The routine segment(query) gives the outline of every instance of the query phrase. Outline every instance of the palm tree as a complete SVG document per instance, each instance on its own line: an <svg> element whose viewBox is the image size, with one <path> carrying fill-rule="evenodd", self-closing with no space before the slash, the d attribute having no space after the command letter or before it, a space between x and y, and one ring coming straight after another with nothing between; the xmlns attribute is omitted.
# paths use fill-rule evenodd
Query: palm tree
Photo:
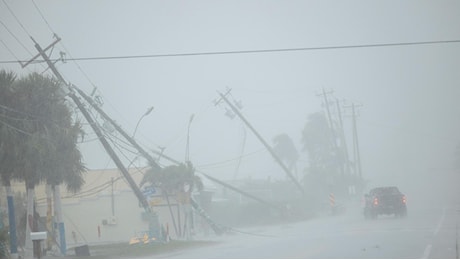
<svg viewBox="0 0 460 260"><path fill-rule="evenodd" d="M17 254L17 243L16 220L14 207L13 194L11 187L15 165L20 154L18 149L23 139L20 133L15 130L16 120L15 120L18 116L13 107L17 104L12 87L16 79L16 74L2 70L0 72L0 106L0 121L0 175L2 183L6 188L7 194L7 198L9 222L9 229L10 251L14 258Z"/></svg>
<svg viewBox="0 0 460 260"><path fill-rule="evenodd" d="M58 185L65 182L69 190L76 191L84 184L82 173L85 169L81 162L81 156L76 145L76 141L81 131L80 123L72 123L72 116L69 106L60 94L60 85L58 81L34 73L17 81L14 85L14 89L20 109L24 114L24 119L21 124L21 129L28 134L22 147L22 155L19 159L20 164L15 167L18 178L24 180L27 188L27 218L33 218L34 187L41 182L45 182L51 185ZM26 237L26 253L31 249L30 232L35 230L31 222L27 220Z"/></svg>
<svg viewBox="0 0 460 260"><path fill-rule="evenodd" d="M195 174L195 169L190 161L186 163L181 163L177 165L172 165L159 169L156 167L151 167L146 172L140 184L140 188L146 183L161 190L168 204L174 227L177 235L180 236L180 226L178 230L169 200L169 195L176 194L176 200L182 204L188 205L190 204L191 194L195 188L200 191L203 190L204 185L200 177ZM186 227L190 227L190 224Z"/></svg>

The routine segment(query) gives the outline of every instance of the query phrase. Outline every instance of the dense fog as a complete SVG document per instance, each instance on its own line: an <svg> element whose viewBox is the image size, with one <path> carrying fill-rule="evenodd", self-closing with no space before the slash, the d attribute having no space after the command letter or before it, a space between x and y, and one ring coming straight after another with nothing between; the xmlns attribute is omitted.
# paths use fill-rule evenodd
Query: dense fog
<svg viewBox="0 0 460 260"><path fill-rule="evenodd" d="M30 35L44 48L52 42L54 32L62 39L51 55L56 59L62 51L68 61L55 63L69 84L74 84L98 101L103 110L157 159L162 167L173 165L163 154L180 162L191 160L207 191L214 191L214 200L228 199L227 189L203 176L204 173L283 207L301 208L317 221L329 221L331 217L328 206L330 193L336 192L326 177L320 180L312 175L313 155L308 153L303 133L311 115L321 112L337 133L343 128L343 139L335 141L348 152L351 167L346 174L359 176L355 143L359 152L363 187L352 192L345 185L335 198L343 209L328 230L320 230L303 221L299 228L314 229L309 241L342 225L386 230L401 229L416 212L412 230L428 228L418 215L430 212L430 223L438 224L435 212L449 215L449 208L458 207L460 127L460 30L460 2L452 1L377 1L326 2L322 1L200 1L196 2L118 1L34 1L0 3L1 30L0 67L23 75L47 70L41 63L33 64L22 70L15 60L28 61L36 51ZM361 214L363 194L377 186L396 186L407 196L408 218L389 223L386 216L370 225ZM85 165L91 170L116 169L115 165L85 121L85 134L80 147ZM299 200L300 194L292 180L263 143L273 148L278 135L288 135L297 153L295 164L286 166L303 187L307 187L306 198ZM226 204L217 204L210 214L218 221L240 228L248 228L249 222L257 224L258 216L251 216L248 210L238 222L223 210L236 212ZM383 255L292 254L280 250L280 255L236 254L229 257L261 257L375 258ZM120 144L117 149L125 166L144 168L148 161ZM244 181L265 181L269 190L277 182L290 183L273 189L277 196L263 194L244 188ZM250 201L255 214L274 213L255 200L239 194L241 200ZM434 243L417 253L395 255L401 257L428 256ZM218 93L223 93L242 115L237 115ZM289 218L276 212L266 223ZM354 248L353 236L342 238L350 242L343 247ZM298 237L298 233L288 231L287 236ZM96 116L106 130L110 127ZM261 229L269 235L278 231ZM201 255L189 254L178 257L197 257ZM219 259L223 255L209 254Z"/></svg>

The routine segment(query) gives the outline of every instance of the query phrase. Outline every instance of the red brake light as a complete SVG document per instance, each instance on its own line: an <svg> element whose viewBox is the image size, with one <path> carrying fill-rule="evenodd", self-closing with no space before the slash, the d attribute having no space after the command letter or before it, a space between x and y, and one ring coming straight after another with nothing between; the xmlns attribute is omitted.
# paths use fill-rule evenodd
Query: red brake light
<svg viewBox="0 0 460 260"><path fill-rule="evenodd" d="M402 201L405 205L406 203L406 197L404 195L402 198Z"/></svg>
<svg viewBox="0 0 460 260"><path fill-rule="evenodd" d="M376 205L380 204L379 203L378 198L374 198L373 204Z"/></svg>

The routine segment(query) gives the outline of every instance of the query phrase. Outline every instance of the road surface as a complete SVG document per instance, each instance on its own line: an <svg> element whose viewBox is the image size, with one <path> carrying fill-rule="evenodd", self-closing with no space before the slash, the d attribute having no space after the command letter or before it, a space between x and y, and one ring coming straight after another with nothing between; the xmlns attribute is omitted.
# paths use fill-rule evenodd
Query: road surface
<svg viewBox="0 0 460 260"><path fill-rule="evenodd" d="M404 218L396 218L392 216L382 216L374 220L367 220L363 218L361 205L355 202L348 205L345 213L337 216L326 216L300 222L261 227L253 227L239 230L252 234L240 233L210 238L208 239L221 242L210 246L189 249L154 256L157 258L165 258L214 259L231 258L235 259L246 258L371 258L459 258L458 250L459 242L458 225L460 213L460 207L458 203L443 204L442 202L434 203L430 206L420 202L408 205L408 216Z"/></svg>

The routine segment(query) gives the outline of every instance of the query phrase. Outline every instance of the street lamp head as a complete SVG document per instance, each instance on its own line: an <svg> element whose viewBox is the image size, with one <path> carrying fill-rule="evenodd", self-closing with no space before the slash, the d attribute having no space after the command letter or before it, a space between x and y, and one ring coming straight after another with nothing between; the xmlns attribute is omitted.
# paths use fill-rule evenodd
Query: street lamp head
<svg viewBox="0 0 460 260"><path fill-rule="evenodd" d="M149 108L148 109L144 115L145 116L149 115L153 110L155 108L153 106Z"/></svg>
<svg viewBox="0 0 460 260"><path fill-rule="evenodd" d="M135 129L133 133L132 138L134 138L136 132L139 125L143 118L151 113L154 108L153 106L149 108L148 109L142 116L141 116L136 125Z"/></svg>

